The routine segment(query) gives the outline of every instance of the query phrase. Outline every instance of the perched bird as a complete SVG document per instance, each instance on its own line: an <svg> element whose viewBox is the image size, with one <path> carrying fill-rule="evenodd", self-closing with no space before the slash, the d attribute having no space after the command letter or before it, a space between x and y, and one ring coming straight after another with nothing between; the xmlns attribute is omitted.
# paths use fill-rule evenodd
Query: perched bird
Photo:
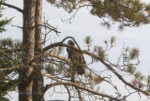
<svg viewBox="0 0 150 101"><path fill-rule="evenodd" d="M68 57L71 61L73 66L73 71L74 69L76 73L77 71L77 74L81 75L85 73L84 67L85 69L85 64L86 64L82 53L72 48L68 47L67 48ZM68 45L70 45L74 47L76 47L73 45L75 45L73 41L71 40L69 40L68 43Z"/></svg>

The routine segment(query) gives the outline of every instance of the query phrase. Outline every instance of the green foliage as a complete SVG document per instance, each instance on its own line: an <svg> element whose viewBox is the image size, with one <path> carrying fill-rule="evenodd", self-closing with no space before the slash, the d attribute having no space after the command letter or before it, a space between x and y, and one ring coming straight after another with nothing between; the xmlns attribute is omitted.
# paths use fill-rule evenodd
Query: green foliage
<svg viewBox="0 0 150 101"><path fill-rule="evenodd" d="M8 99L4 97L8 92L9 91L13 90L17 85L18 84L17 80L7 80L2 77L2 75L0 75L0 100L1 101L1 99L4 99L2 101L10 101Z"/></svg>
<svg viewBox="0 0 150 101"><path fill-rule="evenodd" d="M134 59L138 57L139 55L139 50L136 48L132 48L131 52L130 53L130 59Z"/></svg>
<svg viewBox="0 0 150 101"><path fill-rule="evenodd" d="M54 68L55 67L51 64L46 65L46 69L45 67L46 72L53 75L55 71Z"/></svg>
<svg viewBox="0 0 150 101"><path fill-rule="evenodd" d="M0 96L0 101L9 101L9 99L5 97Z"/></svg>
<svg viewBox="0 0 150 101"><path fill-rule="evenodd" d="M146 24L150 22L149 20L150 10L150 5L143 3L139 0L58 0L60 1L54 0L46 0L50 3L58 7L62 7L67 11L70 13L74 11L74 10L78 10L79 8L84 7L90 6L91 7L91 11L90 11L92 15L98 16L100 18L108 18L115 22L119 22L120 24L120 29L123 29L124 26L138 26L143 23ZM105 25L111 26L109 21L104 23L106 24Z"/></svg>
<svg viewBox="0 0 150 101"><path fill-rule="evenodd" d="M90 47L93 40L92 40L90 36L86 36L85 40L86 46L87 44L88 49L88 51Z"/></svg>
<svg viewBox="0 0 150 101"><path fill-rule="evenodd" d="M5 48L6 49L7 48L9 48L7 49L12 48L13 44L13 40L11 38L8 38L0 40L0 46L1 48Z"/></svg>
<svg viewBox="0 0 150 101"><path fill-rule="evenodd" d="M9 22L10 24L11 19L4 19L6 20L2 19L1 18L0 25L0 33L1 33L5 31L6 31L5 27Z"/></svg>
<svg viewBox="0 0 150 101"><path fill-rule="evenodd" d="M0 83L0 96L4 96L4 95L8 93L6 92L13 90L16 86L18 82L16 81L18 80L7 80L5 79L4 81L4 78L2 82L2 78L0 81L1 85Z"/></svg>
<svg viewBox="0 0 150 101"><path fill-rule="evenodd" d="M149 22L149 16L146 15L144 11L145 7L148 7L143 3L142 3L138 0L122 0L121 2L118 0L105 0L103 1L95 0L91 3L93 3L93 7L91 11L93 15L96 15L100 17L100 18L103 17L111 17L113 21L121 22L121 26L123 27L124 26L130 26L135 25L133 26L138 26L142 23L146 23Z"/></svg>
<svg viewBox="0 0 150 101"><path fill-rule="evenodd" d="M128 72L132 74L134 74L136 70L136 68L131 64L129 64L127 69L127 73Z"/></svg>
<svg viewBox="0 0 150 101"><path fill-rule="evenodd" d="M116 40L116 39L113 35L110 40L111 44L114 44Z"/></svg>
<svg viewBox="0 0 150 101"><path fill-rule="evenodd" d="M57 65L57 63L53 64L49 63L51 64L46 64L45 69L46 72L52 75L54 75L54 73L59 73L63 71L64 69L64 63L63 62L59 62ZM58 69L57 67L58 65ZM55 65L56 65L56 66L55 67Z"/></svg>
<svg viewBox="0 0 150 101"><path fill-rule="evenodd" d="M145 77L140 73L142 72L136 72L135 75L136 78L140 80L143 80Z"/></svg>
<svg viewBox="0 0 150 101"><path fill-rule="evenodd" d="M17 46L18 48L20 43L19 41L15 42L12 39L8 38L6 39L4 39L0 40L0 68L11 68L11 67L16 65L18 63L18 59L17 61L15 54L13 54L13 50L14 48L18 49ZM9 100L4 97L8 92L9 91L15 89L15 87L16 87L18 83L17 79L13 80L12 81L12 77L9 77L9 76L11 72L12 71L3 71L5 72L1 72L0 75L0 99L2 99L2 101L7 101Z"/></svg>
<svg viewBox="0 0 150 101"><path fill-rule="evenodd" d="M47 0L48 2L58 7L59 8L60 7L64 8L67 12L71 13L73 10L78 8L80 4L82 4L87 0L62 0L58 1L56 0Z"/></svg>
<svg viewBox="0 0 150 101"><path fill-rule="evenodd" d="M94 49L95 53L96 52L99 57L104 58L106 57L105 50L103 50L103 47L97 46L95 46Z"/></svg>
<svg viewBox="0 0 150 101"><path fill-rule="evenodd" d="M6 57L4 56L0 56L0 68L2 68L6 67L4 68L12 66L12 61Z"/></svg>
<svg viewBox="0 0 150 101"><path fill-rule="evenodd" d="M2 99L2 101L8 101L8 99L4 97L8 92L9 91L13 90L17 85L18 81L17 83L17 80L11 80L11 78L8 78L8 74L12 73L10 72L1 72L0 75L0 99ZM3 56L0 56L0 68L7 68L7 67L12 65L11 61L7 58Z"/></svg>
<svg viewBox="0 0 150 101"><path fill-rule="evenodd" d="M13 19L5 19L7 18L3 19L2 16L3 16L2 12L3 8L2 8L1 4L3 1L4 0L0 0L0 33L1 33L5 31L6 31L5 26L10 23L10 21Z"/></svg>
<svg viewBox="0 0 150 101"><path fill-rule="evenodd" d="M139 73L138 71L135 75L136 78L139 78L141 75L140 71Z"/></svg>
<svg viewBox="0 0 150 101"><path fill-rule="evenodd" d="M59 62L59 66L58 70L61 71L62 71L66 68L64 68L65 64L63 62Z"/></svg>
<svg viewBox="0 0 150 101"><path fill-rule="evenodd" d="M0 52L2 57L1 58L8 58L9 60L11 60L11 56L12 56L13 42L12 39L8 38L0 40ZM11 51L10 51L11 50ZM9 51L9 52L8 51ZM8 52L8 53L7 53ZM4 56L4 57L3 57ZM7 60L7 59L6 59Z"/></svg>
<svg viewBox="0 0 150 101"><path fill-rule="evenodd" d="M113 35L110 40L111 48L113 47L116 40L116 39Z"/></svg>
<svg viewBox="0 0 150 101"><path fill-rule="evenodd" d="M89 46L91 46L91 42L93 41L90 36L86 36L85 41L85 43Z"/></svg>

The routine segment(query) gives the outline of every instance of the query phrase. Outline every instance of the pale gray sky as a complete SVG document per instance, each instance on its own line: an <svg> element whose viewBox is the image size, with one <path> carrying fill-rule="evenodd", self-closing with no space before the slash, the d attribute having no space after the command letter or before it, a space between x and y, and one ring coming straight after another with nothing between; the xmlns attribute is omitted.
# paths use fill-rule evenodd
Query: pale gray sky
<svg viewBox="0 0 150 101"><path fill-rule="evenodd" d="M118 39L115 45L116 47L113 52L111 56L117 59L119 55L118 53L121 52L121 49L124 43L125 43L126 46L135 47L139 48L140 52L140 57L141 63L138 68L143 74L148 74L150 71L150 56L149 51L150 53L150 46L149 48L150 42L150 24L148 25L143 25L137 28L133 27L129 28L130 27L125 28L121 33L118 29L117 24L116 24L109 29L100 25L100 20L98 17L90 15L88 10L86 8L79 10L79 11L74 19L72 19L72 23L70 24L66 22L62 24L61 18L66 19L70 17L71 15L66 12L62 9L58 9L45 2L47 0L44 0L44 6L43 13L45 13L46 19L49 19L49 23L52 25L56 26L60 32L62 32L58 38L54 33L52 33L53 37L50 39L57 41L58 41L67 36L73 36L78 41L81 46L81 47L85 48L85 45L83 41L85 37L85 36L89 35L92 37L94 46L95 45L102 45L104 40L108 39L112 36L114 36ZM21 29L16 28L9 25L10 26L7 26L8 31L2 34L0 34L0 38L12 37L14 39L20 39L21 41L22 34ZM12 22L11 24L15 25L19 25L22 26L22 15L16 11L11 9L7 9L4 11L5 17L6 15L9 19L11 17L15 17ZM8 3L22 7L22 0L6 0L9 2ZM14 98L14 93L11 93L10 96L13 97L12 101L17 101L15 97ZM144 1L149 2L149 0L141 0ZM62 95L63 98L67 97L65 95L65 97Z"/></svg>

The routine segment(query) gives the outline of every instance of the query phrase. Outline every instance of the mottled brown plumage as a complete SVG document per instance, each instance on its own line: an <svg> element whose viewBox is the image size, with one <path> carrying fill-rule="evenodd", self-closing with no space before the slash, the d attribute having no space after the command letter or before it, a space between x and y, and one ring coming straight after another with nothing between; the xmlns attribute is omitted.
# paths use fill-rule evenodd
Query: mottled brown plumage
<svg viewBox="0 0 150 101"><path fill-rule="evenodd" d="M82 53L77 51L74 49L68 47L67 49L68 55L68 57L71 61L73 65L73 70L74 70L80 75L84 74L85 72L84 68L86 63L85 62L84 58ZM69 45L74 46L74 42L70 40L68 42Z"/></svg>

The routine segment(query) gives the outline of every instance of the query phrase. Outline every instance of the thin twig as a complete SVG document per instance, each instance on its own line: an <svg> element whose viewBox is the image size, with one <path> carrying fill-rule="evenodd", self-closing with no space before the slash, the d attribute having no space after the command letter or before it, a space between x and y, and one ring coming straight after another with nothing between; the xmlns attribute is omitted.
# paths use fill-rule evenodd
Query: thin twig
<svg viewBox="0 0 150 101"><path fill-rule="evenodd" d="M16 27L20 29L22 29L24 28L17 25L12 25L12 27Z"/></svg>

